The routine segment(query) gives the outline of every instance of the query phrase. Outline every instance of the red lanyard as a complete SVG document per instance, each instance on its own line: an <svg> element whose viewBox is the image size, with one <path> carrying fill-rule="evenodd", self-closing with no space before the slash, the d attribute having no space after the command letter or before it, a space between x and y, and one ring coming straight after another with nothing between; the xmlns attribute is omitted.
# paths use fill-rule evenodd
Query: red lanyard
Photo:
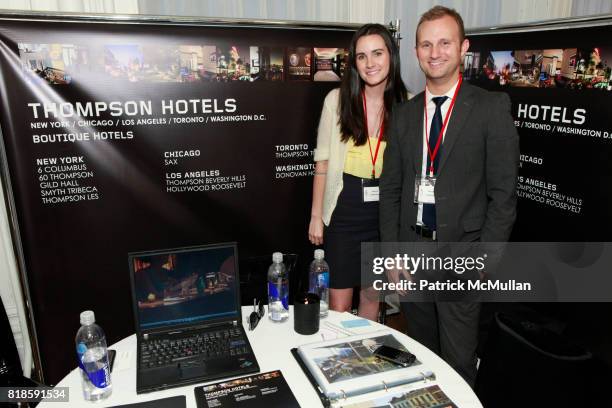
<svg viewBox="0 0 612 408"><path fill-rule="evenodd" d="M363 106L364 110L365 131L367 138L373 167L372 172L372 179L376 178L375 177L375 164L377 159L382 138L384 131L384 120L385 110L383 104L383 110L381 120L381 124L379 130L379 134L375 152L373 155L372 148L369 135L368 123L367 112L367 106L365 92L362 91Z"/></svg>
<svg viewBox="0 0 612 408"><path fill-rule="evenodd" d="M434 149L432 153L429 143L428 131L427 98L427 87L425 90L425 101L424 105L425 117L425 131L426 141L428 153L430 160L430 167L429 169L430 177L433 177L434 173L434 160L439 150L443 137L444 131L447 125L449 118L457 97L462 81L462 77L463 76L459 75L459 80L456 88L449 108L447 112Z"/></svg>

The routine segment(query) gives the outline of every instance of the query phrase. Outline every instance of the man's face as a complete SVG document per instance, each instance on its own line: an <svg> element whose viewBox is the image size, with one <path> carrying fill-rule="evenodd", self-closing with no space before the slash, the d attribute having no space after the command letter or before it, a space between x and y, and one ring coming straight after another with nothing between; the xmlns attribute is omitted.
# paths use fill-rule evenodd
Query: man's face
<svg viewBox="0 0 612 408"><path fill-rule="evenodd" d="M450 16L445 16L435 20L423 22L419 28L417 34L416 54L421 68L425 74L427 79L439 82L444 82L458 78L459 68L462 60L469 47L468 39L460 40L459 27L455 20Z"/></svg>

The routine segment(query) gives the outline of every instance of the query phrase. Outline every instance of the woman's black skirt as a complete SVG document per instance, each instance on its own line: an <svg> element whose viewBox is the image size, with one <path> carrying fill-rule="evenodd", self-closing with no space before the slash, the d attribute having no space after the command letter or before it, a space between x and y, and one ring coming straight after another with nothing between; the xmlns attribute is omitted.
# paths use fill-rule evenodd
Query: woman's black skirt
<svg viewBox="0 0 612 408"><path fill-rule="evenodd" d="M380 238L379 233L379 202L363 202L362 195L362 185L361 178L343 173L343 188L338 198L337 204L332 214L329 226L325 229L324 242L325 258L330 267L330 287L338 289L345 288L351 288L362 285L361 278L361 242L378 242Z"/></svg>

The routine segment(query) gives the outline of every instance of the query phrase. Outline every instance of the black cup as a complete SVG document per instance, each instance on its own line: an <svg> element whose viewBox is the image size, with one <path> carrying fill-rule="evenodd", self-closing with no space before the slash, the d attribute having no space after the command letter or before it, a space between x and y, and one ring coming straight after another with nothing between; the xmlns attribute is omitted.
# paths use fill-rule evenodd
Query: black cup
<svg viewBox="0 0 612 408"><path fill-rule="evenodd" d="M294 330L298 333L304 335L309 335L317 333L319 329L320 313L320 298L317 294L311 293L302 293L295 298L294 305Z"/></svg>

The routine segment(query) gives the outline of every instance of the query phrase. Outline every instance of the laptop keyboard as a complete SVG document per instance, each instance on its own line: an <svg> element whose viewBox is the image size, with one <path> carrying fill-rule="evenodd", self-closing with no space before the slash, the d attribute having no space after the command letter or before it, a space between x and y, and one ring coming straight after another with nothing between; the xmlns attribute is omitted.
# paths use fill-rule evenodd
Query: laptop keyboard
<svg viewBox="0 0 612 408"><path fill-rule="evenodd" d="M198 333L187 337L167 339L155 339L141 342L141 368L149 368L173 365L198 358L211 359L221 358L229 356L235 356L248 353L249 349L244 336L240 330L236 328L208 332Z"/></svg>

